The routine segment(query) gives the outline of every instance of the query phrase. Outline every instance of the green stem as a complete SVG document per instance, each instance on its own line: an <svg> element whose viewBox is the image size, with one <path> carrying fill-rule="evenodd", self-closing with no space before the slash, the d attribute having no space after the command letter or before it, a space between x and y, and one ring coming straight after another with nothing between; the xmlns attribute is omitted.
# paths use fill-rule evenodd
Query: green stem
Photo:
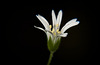
<svg viewBox="0 0 100 65"><path fill-rule="evenodd" d="M53 55L54 52L50 52L49 60L48 61L47 65L50 65Z"/></svg>

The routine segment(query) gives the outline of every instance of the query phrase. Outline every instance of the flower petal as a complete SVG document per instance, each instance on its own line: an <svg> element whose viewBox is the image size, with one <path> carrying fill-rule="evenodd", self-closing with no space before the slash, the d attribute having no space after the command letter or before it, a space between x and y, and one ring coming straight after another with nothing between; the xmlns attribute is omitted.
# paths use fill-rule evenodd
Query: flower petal
<svg viewBox="0 0 100 65"><path fill-rule="evenodd" d="M49 32L45 33L47 34L47 38L49 41L50 36L52 40L53 38L53 37L51 33Z"/></svg>
<svg viewBox="0 0 100 65"><path fill-rule="evenodd" d="M40 27L34 26L36 28L41 30L45 32L47 36L47 40L48 39L51 37L53 41L53 36L52 35L49 31L45 30L44 29Z"/></svg>
<svg viewBox="0 0 100 65"><path fill-rule="evenodd" d="M40 15L36 15L37 17L41 22L44 26L46 30L50 30L49 24L46 19L42 16Z"/></svg>
<svg viewBox="0 0 100 65"><path fill-rule="evenodd" d="M65 37L68 35L68 34L69 33L64 33L58 36Z"/></svg>
<svg viewBox="0 0 100 65"><path fill-rule="evenodd" d="M46 32L44 29L40 27L34 26L34 27L43 31Z"/></svg>
<svg viewBox="0 0 100 65"><path fill-rule="evenodd" d="M54 10L52 10L52 20L53 28L56 23L56 16Z"/></svg>
<svg viewBox="0 0 100 65"><path fill-rule="evenodd" d="M74 18L76 19L73 19L64 25L62 29L61 28L61 33L63 33L68 29L71 27L72 27L79 24L79 21L75 21L78 19Z"/></svg>
<svg viewBox="0 0 100 65"><path fill-rule="evenodd" d="M60 10L57 17L57 24L59 24L59 26L60 26L62 18L62 10Z"/></svg>

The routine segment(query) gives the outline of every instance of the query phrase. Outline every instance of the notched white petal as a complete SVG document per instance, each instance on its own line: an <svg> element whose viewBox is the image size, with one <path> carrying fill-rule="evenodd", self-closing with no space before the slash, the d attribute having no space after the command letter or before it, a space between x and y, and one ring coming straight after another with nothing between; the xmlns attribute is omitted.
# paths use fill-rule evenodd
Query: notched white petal
<svg viewBox="0 0 100 65"><path fill-rule="evenodd" d="M77 21L77 18L75 18L69 21L65 24L66 26L72 23Z"/></svg>
<svg viewBox="0 0 100 65"><path fill-rule="evenodd" d="M47 38L49 41L50 36L53 41L53 37L51 33L49 32L45 33L47 34Z"/></svg>
<svg viewBox="0 0 100 65"><path fill-rule="evenodd" d="M72 27L79 24L79 21L75 21L78 19L75 19L77 18L73 19L64 25L62 29L61 30L62 34L63 33L68 29L71 27Z"/></svg>
<svg viewBox="0 0 100 65"><path fill-rule="evenodd" d="M78 25L80 22L80 21L76 21Z"/></svg>
<svg viewBox="0 0 100 65"><path fill-rule="evenodd" d="M52 21L53 27L56 23L56 16L54 10L52 10Z"/></svg>
<svg viewBox="0 0 100 65"><path fill-rule="evenodd" d="M37 17L43 25L44 26L46 30L50 30L48 21L42 16L40 15L36 15Z"/></svg>
<svg viewBox="0 0 100 65"><path fill-rule="evenodd" d="M43 31L46 32L44 29L40 27L34 26L34 27Z"/></svg>
<svg viewBox="0 0 100 65"><path fill-rule="evenodd" d="M58 36L65 37L68 35L68 34L69 33L64 33Z"/></svg>
<svg viewBox="0 0 100 65"><path fill-rule="evenodd" d="M59 26L60 26L62 18L62 10L60 10L57 17L57 24L59 24Z"/></svg>

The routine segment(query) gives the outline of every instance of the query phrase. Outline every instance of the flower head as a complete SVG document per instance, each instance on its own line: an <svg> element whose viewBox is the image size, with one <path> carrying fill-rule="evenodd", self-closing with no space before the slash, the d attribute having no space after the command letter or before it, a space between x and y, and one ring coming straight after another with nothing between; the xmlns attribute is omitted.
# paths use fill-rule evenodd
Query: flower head
<svg viewBox="0 0 100 65"><path fill-rule="evenodd" d="M61 30L60 29L61 22L62 18L62 13L63 15L62 10L60 10L57 16L57 19L54 11L53 9L52 12L52 25L50 25L46 19L42 16L38 14L38 15L35 16L38 18L45 28L46 29L44 29L40 27L34 26L34 27L39 29L45 32L47 36L47 38L49 42L47 43L51 42L49 43L52 44L53 48L52 50L54 50L54 45L55 47L57 43L59 46L58 41L60 41L61 37L65 37L69 34L64 32L71 27L72 27L79 24L79 21L77 21L77 18L71 20L63 26ZM50 49L49 48L49 50L50 50Z"/></svg>

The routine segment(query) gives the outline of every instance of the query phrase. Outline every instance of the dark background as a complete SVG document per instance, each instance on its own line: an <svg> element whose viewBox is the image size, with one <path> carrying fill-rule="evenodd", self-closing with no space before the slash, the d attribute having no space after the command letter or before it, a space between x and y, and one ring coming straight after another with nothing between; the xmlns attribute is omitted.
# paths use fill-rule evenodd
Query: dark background
<svg viewBox="0 0 100 65"><path fill-rule="evenodd" d="M62 38L61 43L59 48L54 54L54 56L52 60L51 65L56 65L60 64L64 65L81 64L79 65L88 64L97 64L98 62L98 53L99 29L99 22L97 16L98 18L98 6L93 4L97 4L94 2L95 3L90 3L81 1L79 2L66 2L65 4L61 3L63 4L38 4L32 3L35 5L29 6L7 6L7 16L6 16L8 21L6 23L6 39L8 46L8 54L7 52L8 58L6 59L12 61L19 60L32 60L33 65L36 63L38 63L34 65L46 65L49 57L49 52L47 48L47 41L46 36L44 32L34 28L34 25L45 28L44 27L36 17L36 14L39 14L43 16L47 19L50 24L52 24L51 14L52 8L55 12L57 16L58 13L60 9L61 10L63 11L63 16L61 26L62 27L65 23L74 18L78 18L78 19L80 22L80 24L67 30L66 32L68 32L68 36L64 38Z"/></svg>

